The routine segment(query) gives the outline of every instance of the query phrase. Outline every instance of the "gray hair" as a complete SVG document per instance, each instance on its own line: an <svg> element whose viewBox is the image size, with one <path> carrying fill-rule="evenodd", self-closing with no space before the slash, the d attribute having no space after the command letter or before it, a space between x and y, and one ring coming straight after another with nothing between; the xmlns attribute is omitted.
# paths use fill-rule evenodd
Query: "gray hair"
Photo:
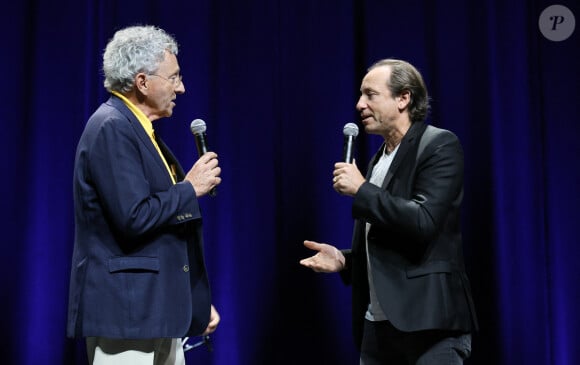
<svg viewBox="0 0 580 365"><path fill-rule="evenodd" d="M424 81L419 71L412 65L408 62L396 59L383 59L373 64L368 70L369 71L375 68L383 66L389 66L391 71L389 80L387 80L387 85L393 97L400 96L403 92L407 91L411 94L411 99L408 108L409 117L412 122L421 122L425 120L430 109L430 101Z"/></svg>
<svg viewBox="0 0 580 365"><path fill-rule="evenodd" d="M174 55L178 55L178 45L175 39L160 28L153 26L132 26L117 31L107 45L103 55L103 70L105 77L104 86L108 91L127 92L131 91L134 86L134 78L136 74L143 72L147 74L151 74L157 71L159 65L164 59L166 50Z"/></svg>

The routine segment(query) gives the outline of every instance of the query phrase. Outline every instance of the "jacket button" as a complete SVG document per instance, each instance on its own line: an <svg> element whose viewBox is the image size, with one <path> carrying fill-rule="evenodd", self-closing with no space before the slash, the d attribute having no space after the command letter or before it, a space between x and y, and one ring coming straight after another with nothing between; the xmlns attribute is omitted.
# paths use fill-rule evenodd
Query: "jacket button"
<svg viewBox="0 0 580 365"><path fill-rule="evenodd" d="M183 267L183 271L186 272L190 271L189 270L189 266L188 265L184 265Z"/></svg>

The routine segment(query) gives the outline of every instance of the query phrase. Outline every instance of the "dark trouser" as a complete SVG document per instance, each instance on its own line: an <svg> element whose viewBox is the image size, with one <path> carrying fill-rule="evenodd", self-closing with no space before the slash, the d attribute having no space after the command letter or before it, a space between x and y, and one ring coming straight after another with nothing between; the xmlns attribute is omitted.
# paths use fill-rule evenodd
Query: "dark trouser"
<svg viewBox="0 0 580 365"><path fill-rule="evenodd" d="M389 321L374 322L365 320L360 361L360 365L461 365L465 359L469 357L471 352L471 335L455 332L436 330L413 332L402 332L393 327Z"/></svg>

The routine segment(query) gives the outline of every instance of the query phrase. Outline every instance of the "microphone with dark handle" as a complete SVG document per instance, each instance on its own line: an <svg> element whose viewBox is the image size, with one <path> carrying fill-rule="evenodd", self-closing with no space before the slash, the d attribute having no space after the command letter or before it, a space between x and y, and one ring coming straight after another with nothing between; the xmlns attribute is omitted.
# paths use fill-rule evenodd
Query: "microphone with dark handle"
<svg viewBox="0 0 580 365"><path fill-rule="evenodd" d="M206 137L206 124L203 120L199 119L194 119L191 123L190 127L191 131L195 137L196 145L199 156L200 157L208 152ZM217 195L217 191L216 186L210 190L209 195L213 197Z"/></svg>
<svg viewBox="0 0 580 365"><path fill-rule="evenodd" d="M343 131L344 137L343 154L343 158L344 162L348 163L352 163L353 159L354 141L358 135L359 131L358 126L353 123L348 123L344 125Z"/></svg>

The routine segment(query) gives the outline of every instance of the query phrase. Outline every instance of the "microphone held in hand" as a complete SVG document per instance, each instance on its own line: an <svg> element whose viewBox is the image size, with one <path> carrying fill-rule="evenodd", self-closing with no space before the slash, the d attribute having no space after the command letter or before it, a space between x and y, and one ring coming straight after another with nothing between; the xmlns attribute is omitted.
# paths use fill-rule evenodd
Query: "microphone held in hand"
<svg viewBox="0 0 580 365"><path fill-rule="evenodd" d="M200 157L208 151L207 147L206 136L206 125L204 121L200 119L196 119L191 122L190 127L191 131L195 137L196 145L198 153Z"/></svg>
<svg viewBox="0 0 580 365"><path fill-rule="evenodd" d="M343 129L344 138L343 155L343 160L348 163L352 163L353 159L354 141L358 135L359 129L357 125L353 123L346 123Z"/></svg>
<svg viewBox="0 0 580 365"><path fill-rule="evenodd" d="M206 137L206 123L201 119L194 119L190 125L190 129L195 138L196 145L199 156L200 157L208 152ZM213 197L218 193L215 187L210 190L209 195Z"/></svg>

